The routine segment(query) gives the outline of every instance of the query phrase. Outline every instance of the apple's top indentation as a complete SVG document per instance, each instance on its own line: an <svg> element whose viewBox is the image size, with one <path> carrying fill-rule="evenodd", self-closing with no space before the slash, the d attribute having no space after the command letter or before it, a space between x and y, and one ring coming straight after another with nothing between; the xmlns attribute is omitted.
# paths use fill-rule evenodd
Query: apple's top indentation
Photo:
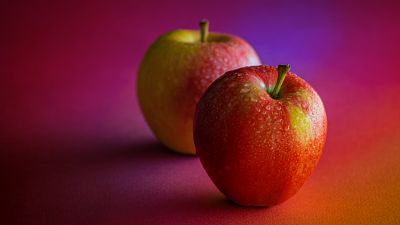
<svg viewBox="0 0 400 225"><path fill-rule="evenodd" d="M211 43L215 43L228 42L232 40L232 35L229 35L221 33L209 33L209 22L206 20L201 20L199 26L200 24L200 29L199 31L182 29L171 32L162 37L163 39L175 42L193 44L200 44L204 43L206 44Z"/></svg>
<svg viewBox="0 0 400 225"><path fill-rule="evenodd" d="M198 31L181 29L169 33L163 37L165 40L169 40L175 42L185 43L192 44L201 44L200 37L200 32ZM215 43L228 42L232 39L231 38L225 34L221 33L215 33L213 32L208 34L207 43Z"/></svg>

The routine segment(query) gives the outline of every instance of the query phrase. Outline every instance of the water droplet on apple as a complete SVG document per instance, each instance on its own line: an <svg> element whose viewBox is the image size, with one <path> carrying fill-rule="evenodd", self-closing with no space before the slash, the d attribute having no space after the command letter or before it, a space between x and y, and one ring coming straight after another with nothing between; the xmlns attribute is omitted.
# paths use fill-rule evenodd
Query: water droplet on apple
<svg viewBox="0 0 400 225"><path fill-rule="evenodd" d="M249 89L248 88L244 88L240 90L240 93L245 93L249 92Z"/></svg>

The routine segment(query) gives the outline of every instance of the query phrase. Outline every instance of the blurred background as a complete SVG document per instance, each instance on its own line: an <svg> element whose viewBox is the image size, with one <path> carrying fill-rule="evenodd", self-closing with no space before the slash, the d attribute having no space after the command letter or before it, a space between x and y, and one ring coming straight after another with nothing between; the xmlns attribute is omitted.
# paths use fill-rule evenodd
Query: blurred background
<svg viewBox="0 0 400 225"><path fill-rule="evenodd" d="M400 224L400 192L400 80L398 65L400 61L400 3L396 1L208 1L136 1L19 1L3 0L0 5L0 153L2 208L4 224L223 224ZM210 30L238 35L252 44L265 64L275 65L283 63L292 64L292 70L310 83L319 93L325 104L328 116L328 137L325 151L316 170L297 195L283 204L268 209L242 208L228 202L211 183L196 157L181 156L170 152L159 144L145 123L138 106L135 91L136 73L141 60L150 44L162 33L178 28L197 29L201 18L210 19Z"/></svg>

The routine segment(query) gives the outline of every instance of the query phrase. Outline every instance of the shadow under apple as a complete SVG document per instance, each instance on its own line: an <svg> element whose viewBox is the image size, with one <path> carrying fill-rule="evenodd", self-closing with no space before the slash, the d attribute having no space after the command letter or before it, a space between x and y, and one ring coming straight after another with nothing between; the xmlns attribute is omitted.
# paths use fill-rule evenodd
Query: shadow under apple
<svg viewBox="0 0 400 225"><path fill-rule="evenodd" d="M227 213L238 212L250 213L259 209L244 209L227 200L214 186L202 167L197 157L178 154L169 150L155 140L144 140L130 144L104 143L90 143L82 153L50 159L46 159L46 163L36 162L39 166L32 170L21 188L14 191L16 207L14 211L18 221L25 222L34 221L41 224L73 224L91 224L98 223L115 224L125 224L136 220L140 224L148 223L157 224L176 224L177 219L188 222L194 219L200 223L202 219L208 217L225 218Z"/></svg>

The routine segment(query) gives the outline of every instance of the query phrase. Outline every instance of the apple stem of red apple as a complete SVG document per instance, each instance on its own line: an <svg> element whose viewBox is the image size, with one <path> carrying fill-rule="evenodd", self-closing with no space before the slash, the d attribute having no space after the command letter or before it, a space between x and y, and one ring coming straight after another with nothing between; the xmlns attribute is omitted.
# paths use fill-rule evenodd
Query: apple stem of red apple
<svg viewBox="0 0 400 225"><path fill-rule="evenodd" d="M200 21L200 42L203 43L207 41L209 30L208 32L209 28L209 21L205 19L204 19Z"/></svg>
<svg viewBox="0 0 400 225"><path fill-rule="evenodd" d="M271 97L275 99L277 99L279 95L279 90L280 92L281 87L286 76L290 69L290 65L286 64L288 65L279 65L278 68L278 78L274 88L271 94Z"/></svg>

